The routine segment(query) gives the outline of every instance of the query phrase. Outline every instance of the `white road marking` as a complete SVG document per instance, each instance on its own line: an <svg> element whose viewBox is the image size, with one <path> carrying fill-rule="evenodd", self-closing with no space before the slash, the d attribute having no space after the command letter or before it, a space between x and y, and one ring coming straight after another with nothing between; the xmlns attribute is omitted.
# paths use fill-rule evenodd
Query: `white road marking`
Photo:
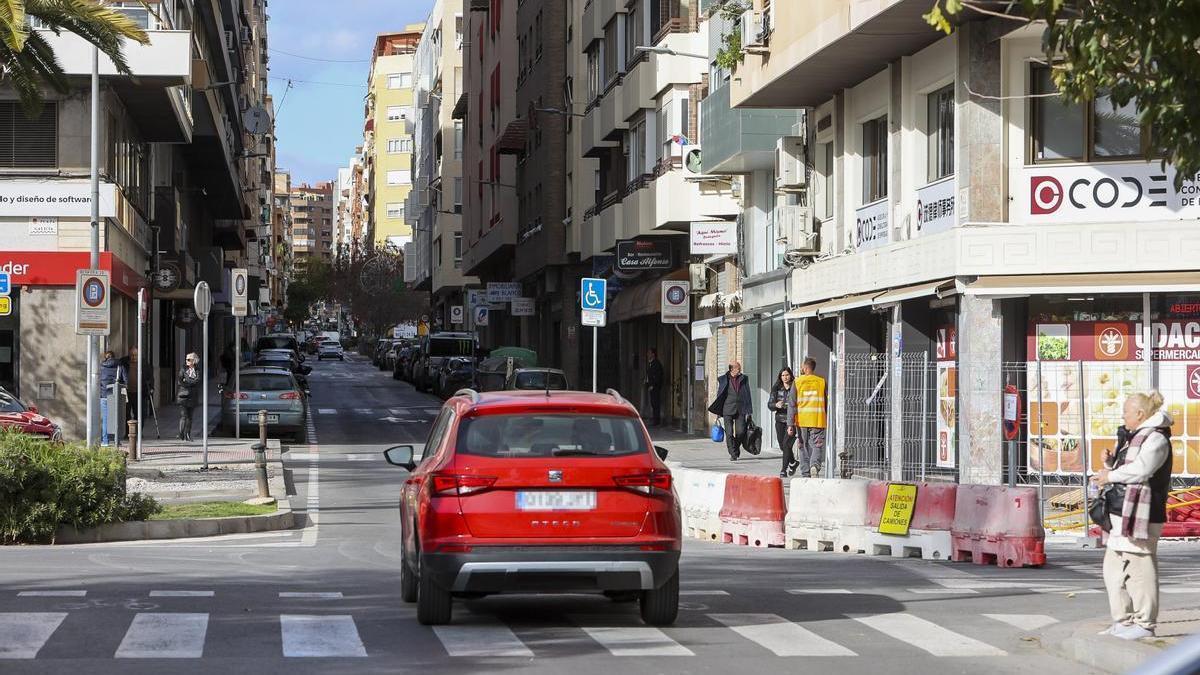
<svg viewBox="0 0 1200 675"><path fill-rule="evenodd" d="M50 590L38 591L31 590L27 591L19 591L17 597L85 597L88 591L84 590Z"/></svg>
<svg viewBox="0 0 1200 675"><path fill-rule="evenodd" d="M375 414L374 409L366 408L359 408L354 410L357 414L369 416Z"/></svg>
<svg viewBox="0 0 1200 675"><path fill-rule="evenodd" d="M281 592L277 595L281 598L292 599L339 599L343 598L342 592Z"/></svg>
<svg viewBox="0 0 1200 675"><path fill-rule="evenodd" d="M847 589L789 589L787 592L794 595L822 594L853 594L853 592Z"/></svg>
<svg viewBox="0 0 1200 675"><path fill-rule="evenodd" d="M214 597L214 591L210 590L203 591L189 590L155 590L149 592L149 597Z"/></svg>
<svg viewBox="0 0 1200 675"><path fill-rule="evenodd" d="M938 588L912 588L906 589L909 593L919 594L942 595L977 594L977 590L962 588Z"/></svg>
<svg viewBox="0 0 1200 675"><path fill-rule="evenodd" d="M709 614L708 616L727 626L735 632L769 650L779 656L856 656L855 652L822 637L775 614Z"/></svg>
<svg viewBox="0 0 1200 675"><path fill-rule="evenodd" d="M65 618L68 614L60 612L38 612L36 613L0 613L0 659L33 659Z"/></svg>
<svg viewBox="0 0 1200 675"><path fill-rule="evenodd" d="M280 615L283 655L287 657L366 657L367 655L353 619L350 615Z"/></svg>
<svg viewBox="0 0 1200 675"><path fill-rule="evenodd" d="M987 644L962 635L910 614L893 613L862 617L856 617L855 620L891 637L923 650L935 656L1006 656L1006 652Z"/></svg>
<svg viewBox="0 0 1200 675"><path fill-rule="evenodd" d="M1200 587L1170 586L1162 586L1160 589L1160 593L1165 594L1195 594L1200 593Z"/></svg>
<svg viewBox="0 0 1200 675"><path fill-rule="evenodd" d="M364 453L357 453L355 454L346 454L344 458L348 461L374 461L382 459L382 455L378 455L373 453L368 454Z"/></svg>
<svg viewBox="0 0 1200 675"><path fill-rule="evenodd" d="M731 595L727 591L721 590L682 590L678 593L682 596L727 596Z"/></svg>
<svg viewBox="0 0 1200 675"><path fill-rule="evenodd" d="M985 617L1002 622L1023 630L1033 631L1058 622L1058 619L1046 615L1034 614L983 614Z"/></svg>
<svg viewBox="0 0 1200 675"><path fill-rule="evenodd" d="M645 627L584 627L583 630L615 656L692 656L693 652L679 644L657 628Z"/></svg>
<svg viewBox="0 0 1200 675"><path fill-rule="evenodd" d="M115 654L114 658L198 658L202 657L209 615L205 613L137 613Z"/></svg>
<svg viewBox="0 0 1200 675"><path fill-rule="evenodd" d="M530 658L534 655L516 636L508 627L501 625L461 625L457 626L437 626L432 628L450 657L515 657Z"/></svg>
<svg viewBox="0 0 1200 675"><path fill-rule="evenodd" d="M328 408L318 408L318 414L325 415L332 415L337 414L337 410Z"/></svg>

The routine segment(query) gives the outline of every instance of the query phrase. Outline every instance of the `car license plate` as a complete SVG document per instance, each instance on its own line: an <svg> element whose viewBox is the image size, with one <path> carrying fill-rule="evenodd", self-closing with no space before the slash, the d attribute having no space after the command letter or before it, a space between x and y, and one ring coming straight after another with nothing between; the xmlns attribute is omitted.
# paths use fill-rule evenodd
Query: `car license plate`
<svg viewBox="0 0 1200 675"><path fill-rule="evenodd" d="M575 511L594 510L596 506L596 493L593 489L584 491L520 491L516 493L516 501L518 510L535 511Z"/></svg>
<svg viewBox="0 0 1200 675"><path fill-rule="evenodd" d="M253 424L258 424L258 413L247 413L247 421ZM278 414L269 414L268 412L267 419L268 424L279 423L279 418Z"/></svg>

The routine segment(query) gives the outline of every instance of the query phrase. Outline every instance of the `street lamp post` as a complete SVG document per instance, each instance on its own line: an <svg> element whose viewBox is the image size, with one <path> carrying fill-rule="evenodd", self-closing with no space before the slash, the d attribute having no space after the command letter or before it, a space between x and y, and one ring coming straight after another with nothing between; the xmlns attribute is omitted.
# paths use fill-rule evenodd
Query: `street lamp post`
<svg viewBox="0 0 1200 675"><path fill-rule="evenodd" d="M99 265L99 183L98 162L99 144L98 140L99 128L99 49L94 46L92 55L90 129L90 195L91 195L90 269L97 269ZM86 387L87 441L88 448L96 445L98 430L97 370L99 361L99 336L89 335L88 343Z"/></svg>
<svg viewBox="0 0 1200 675"><path fill-rule="evenodd" d="M636 46L635 51L639 52L659 54L673 56L677 56L701 59L707 61L711 60L708 55L685 52L680 52L665 46Z"/></svg>

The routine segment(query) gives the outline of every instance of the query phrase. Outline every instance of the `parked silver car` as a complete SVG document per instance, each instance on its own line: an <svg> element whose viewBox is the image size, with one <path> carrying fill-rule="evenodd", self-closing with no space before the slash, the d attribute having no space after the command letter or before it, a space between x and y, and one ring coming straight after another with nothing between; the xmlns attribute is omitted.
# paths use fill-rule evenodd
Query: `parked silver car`
<svg viewBox="0 0 1200 675"><path fill-rule="evenodd" d="M261 409L267 412L268 431L290 435L298 442L303 442L306 436L305 428L308 411L308 401L304 389L288 369L276 367L250 367L241 371L240 401L241 429L243 436L252 436L258 434L258 414ZM230 387L223 392L221 410L221 429L232 435L235 427L236 392Z"/></svg>

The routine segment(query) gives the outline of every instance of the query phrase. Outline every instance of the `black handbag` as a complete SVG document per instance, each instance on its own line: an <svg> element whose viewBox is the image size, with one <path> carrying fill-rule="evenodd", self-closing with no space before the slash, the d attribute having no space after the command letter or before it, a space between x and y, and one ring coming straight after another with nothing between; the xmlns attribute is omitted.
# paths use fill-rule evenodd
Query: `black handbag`
<svg viewBox="0 0 1200 675"><path fill-rule="evenodd" d="M744 448L750 455L759 455L761 451L761 443L762 429L754 423L753 418L747 417L744 444Z"/></svg>

